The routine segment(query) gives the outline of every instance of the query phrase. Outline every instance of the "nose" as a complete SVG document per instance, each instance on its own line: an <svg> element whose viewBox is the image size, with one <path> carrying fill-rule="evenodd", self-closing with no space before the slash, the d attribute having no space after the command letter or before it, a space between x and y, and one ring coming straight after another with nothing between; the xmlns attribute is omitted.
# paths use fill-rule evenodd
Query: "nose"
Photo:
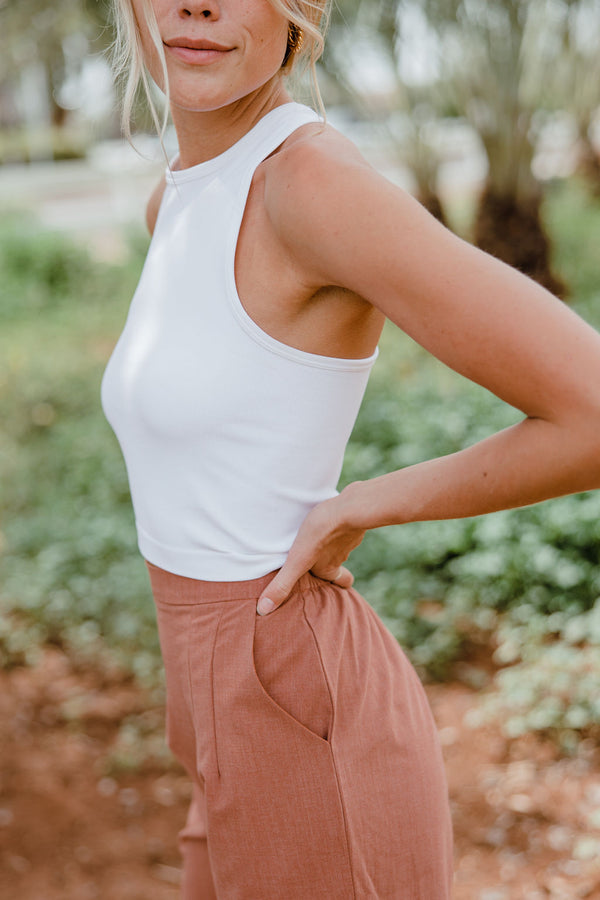
<svg viewBox="0 0 600 900"><path fill-rule="evenodd" d="M214 19L219 17L219 5L218 0L199 0L199 2L194 2L194 0L187 0L186 4L181 4L179 11L180 18L201 17L208 19Z"/></svg>

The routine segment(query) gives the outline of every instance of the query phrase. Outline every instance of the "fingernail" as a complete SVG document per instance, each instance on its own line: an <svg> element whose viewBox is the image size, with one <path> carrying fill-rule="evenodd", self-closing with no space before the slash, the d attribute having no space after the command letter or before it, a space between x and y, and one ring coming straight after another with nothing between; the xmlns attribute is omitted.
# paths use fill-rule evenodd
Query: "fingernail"
<svg viewBox="0 0 600 900"><path fill-rule="evenodd" d="M269 613L275 609L275 604L269 599L263 596L260 600L257 606L257 611L259 615L265 615Z"/></svg>

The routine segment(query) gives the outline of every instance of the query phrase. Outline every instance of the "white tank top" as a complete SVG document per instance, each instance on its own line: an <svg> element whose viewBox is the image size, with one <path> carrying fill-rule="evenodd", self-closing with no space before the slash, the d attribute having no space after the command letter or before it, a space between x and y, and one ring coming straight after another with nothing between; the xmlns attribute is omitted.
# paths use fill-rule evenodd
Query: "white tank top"
<svg viewBox="0 0 600 900"><path fill-rule="evenodd" d="M281 567L303 518L314 505L335 495L345 450L376 354L363 360L331 358L295 349L269 336L248 316L237 293L234 272L236 244L252 178L257 166L299 126L319 119L309 107L290 102L269 112L238 142L216 158L183 170L166 171L167 184L145 264L122 334L108 364L102 384L102 405L121 445L127 467L141 553L149 562L176 574L202 580L233 581L257 578Z"/></svg>

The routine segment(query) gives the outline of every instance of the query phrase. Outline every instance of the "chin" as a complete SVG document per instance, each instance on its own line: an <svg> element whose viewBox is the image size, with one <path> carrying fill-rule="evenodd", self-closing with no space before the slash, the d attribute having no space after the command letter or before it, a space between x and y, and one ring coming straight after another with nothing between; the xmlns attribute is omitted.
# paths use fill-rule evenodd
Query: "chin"
<svg viewBox="0 0 600 900"><path fill-rule="evenodd" d="M261 88L266 86L259 85L236 92L232 91L226 93L219 91L202 90L180 92L172 91L170 100L171 106L183 111L193 113L211 112L228 107L237 102L260 92Z"/></svg>
<svg viewBox="0 0 600 900"><path fill-rule="evenodd" d="M233 101L229 95L225 95L218 91L212 91L204 89L199 90L197 86L195 90L183 91L171 90L170 102L172 106L176 107L181 110L191 112L204 112L213 111L227 106Z"/></svg>

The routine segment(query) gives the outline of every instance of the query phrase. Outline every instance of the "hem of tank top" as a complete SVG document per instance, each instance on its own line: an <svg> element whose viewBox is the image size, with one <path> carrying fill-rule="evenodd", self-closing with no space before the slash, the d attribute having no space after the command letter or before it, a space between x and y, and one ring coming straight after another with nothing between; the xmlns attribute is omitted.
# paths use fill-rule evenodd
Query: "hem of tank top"
<svg viewBox="0 0 600 900"><path fill-rule="evenodd" d="M159 560L150 557L140 549L140 553L145 562L157 568L176 576L205 582L230 583L252 581L262 578L266 575L279 571L285 561L285 557L278 562L254 568L246 566L226 566L228 568L216 569L203 566L195 567L181 566L169 560Z"/></svg>
<svg viewBox="0 0 600 900"><path fill-rule="evenodd" d="M352 358L329 356L299 349L279 340L260 327L249 314L243 304L238 292L235 274L235 259L240 230L247 203L251 182L260 161L246 170L239 202L233 215L230 232L226 244L226 257L225 262L226 270L227 294L232 312L245 333L259 345L279 356L306 366L347 373L361 373L372 368L379 355L379 345L369 357Z"/></svg>
<svg viewBox="0 0 600 900"><path fill-rule="evenodd" d="M322 121L321 117L311 107L296 101L291 101L276 107L259 119L251 129L224 151L216 156L195 165L181 169L172 168L179 158L179 152L175 153L165 169L165 178L167 182L176 185L188 181L199 179L212 174L228 162L230 158L233 158L251 137L256 135L257 130L264 128L266 123L280 115L282 110L291 111L291 107L309 109L315 116L314 121ZM310 124L308 120L303 124Z"/></svg>
<svg viewBox="0 0 600 900"><path fill-rule="evenodd" d="M168 567L171 563L166 563L167 558L173 561L176 557L183 562L193 561L199 563L204 555L208 559L226 562L228 567L247 566L252 563L259 568L267 567L263 574L279 569L285 561L288 551L281 551L277 553L253 553L245 554L228 550L220 550L216 549L204 550L195 549L189 550L162 543L151 536L142 528L136 524L138 548L143 558L155 565L177 574L187 574ZM238 579L211 577L204 580L236 580ZM199 574L186 577L200 578Z"/></svg>

